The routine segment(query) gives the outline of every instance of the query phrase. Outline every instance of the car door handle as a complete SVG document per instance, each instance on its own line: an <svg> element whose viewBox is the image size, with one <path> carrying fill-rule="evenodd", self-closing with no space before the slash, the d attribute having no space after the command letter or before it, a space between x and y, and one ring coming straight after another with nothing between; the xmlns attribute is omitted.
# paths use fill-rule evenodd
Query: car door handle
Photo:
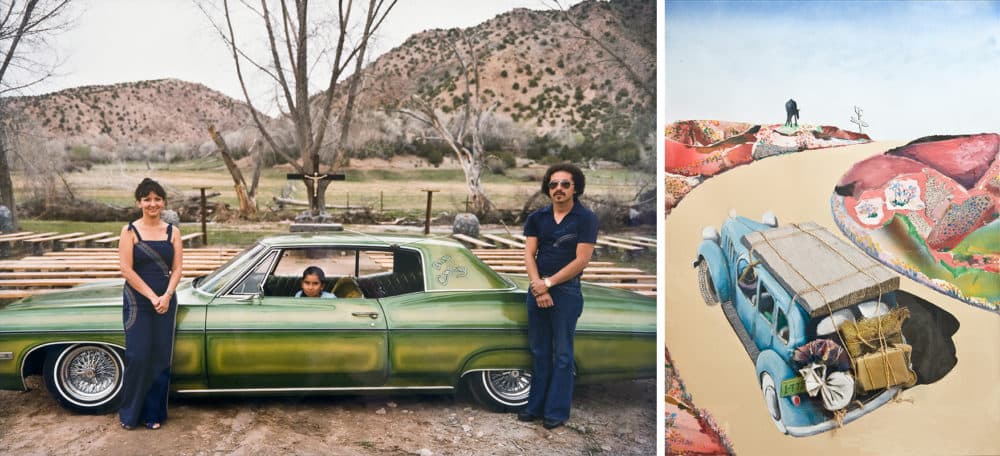
<svg viewBox="0 0 1000 456"><path fill-rule="evenodd" d="M372 319L377 319L380 315L376 312L352 312L352 316L359 317L364 317L366 316L371 318Z"/></svg>

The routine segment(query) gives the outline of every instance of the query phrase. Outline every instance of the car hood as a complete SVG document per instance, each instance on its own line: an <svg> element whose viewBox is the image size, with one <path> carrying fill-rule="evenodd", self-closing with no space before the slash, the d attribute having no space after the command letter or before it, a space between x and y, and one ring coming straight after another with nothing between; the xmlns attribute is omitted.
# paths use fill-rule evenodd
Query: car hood
<svg viewBox="0 0 1000 456"><path fill-rule="evenodd" d="M39 294L22 299L6 306L5 310L19 310L69 307L122 306L122 291L124 283L122 279L113 279L115 280L101 281L79 286L65 290L48 293Z"/></svg>

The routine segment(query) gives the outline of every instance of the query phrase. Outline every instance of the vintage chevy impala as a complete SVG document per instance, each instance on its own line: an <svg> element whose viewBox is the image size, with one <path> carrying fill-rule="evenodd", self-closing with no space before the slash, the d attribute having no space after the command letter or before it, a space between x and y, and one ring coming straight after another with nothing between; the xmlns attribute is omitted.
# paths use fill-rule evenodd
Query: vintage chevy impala
<svg viewBox="0 0 1000 456"><path fill-rule="evenodd" d="M500 275L460 245L443 239L339 233L278 236L264 239L206 276L182 282L177 291L179 307L172 367L171 392L184 395L346 393L384 392L441 393L467 386L476 400L497 411L517 409L526 403L530 379L525 310L526 277ZM24 377L41 373L50 392L63 406L78 412L101 413L116 409L123 377L122 280L116 280L23 299L0 309L0 389L25 389ZM577 383L653 377L657 369L655 300L634 293L584 284L585 308L576 333ZM337 299L295 298L302 271L309 265L321 266L327 274L326 289L337 295Z"/></svg>

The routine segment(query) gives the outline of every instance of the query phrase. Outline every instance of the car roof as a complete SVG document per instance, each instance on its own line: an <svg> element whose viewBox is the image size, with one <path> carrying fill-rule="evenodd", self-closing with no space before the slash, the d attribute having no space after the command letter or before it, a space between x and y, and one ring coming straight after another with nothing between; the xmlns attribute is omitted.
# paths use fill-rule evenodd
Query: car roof
<svg viewBox="0 0 1000 456"><path fill-rule="evenodd" d="M899 276L866 254L814 222L791 224L773 229L751 232L742 237L741 242L767 269L813 318L865 301L878 298L899 288Z"/></svg>
<svg viewBox="0 0 1000 456"><path fill-rule="evenodd" d="M464 249L463 245L450 239L417 235L395 234L373 234L343 231L345 232L331 232L297 233L272 236L260 239L260 243L272 247L313 246L326 246L345 245L357 247L390 248L394 246L405 246L424 251L428 246L445 246L455 248Z"/></svg>

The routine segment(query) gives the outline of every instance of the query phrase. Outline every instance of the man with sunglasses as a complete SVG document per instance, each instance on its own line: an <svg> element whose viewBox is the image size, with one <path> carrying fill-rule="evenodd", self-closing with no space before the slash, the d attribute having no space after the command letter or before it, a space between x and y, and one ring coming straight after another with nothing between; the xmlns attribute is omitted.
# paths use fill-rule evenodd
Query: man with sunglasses
<svg viewBox="0 0 1000 456"><path fill-rule="evenodd" d="M527 297L528 323L528 335L532 359L532 376L528 404L517 418L522 421L532 421L541 418L545 429L552 429L563 425L568 420L573 388L574 359L573 342L575 327L583 306L580 279L583 270L589 262L597 239L598 221L594 213L581 204L577 198L584 193L585 179L581 169L571 164L566 163L550 166L542 181L542 191L550 197L552 204L538 210L528 216L524 228L526 238L525 261L530 283L530 292Z"/></svg>

